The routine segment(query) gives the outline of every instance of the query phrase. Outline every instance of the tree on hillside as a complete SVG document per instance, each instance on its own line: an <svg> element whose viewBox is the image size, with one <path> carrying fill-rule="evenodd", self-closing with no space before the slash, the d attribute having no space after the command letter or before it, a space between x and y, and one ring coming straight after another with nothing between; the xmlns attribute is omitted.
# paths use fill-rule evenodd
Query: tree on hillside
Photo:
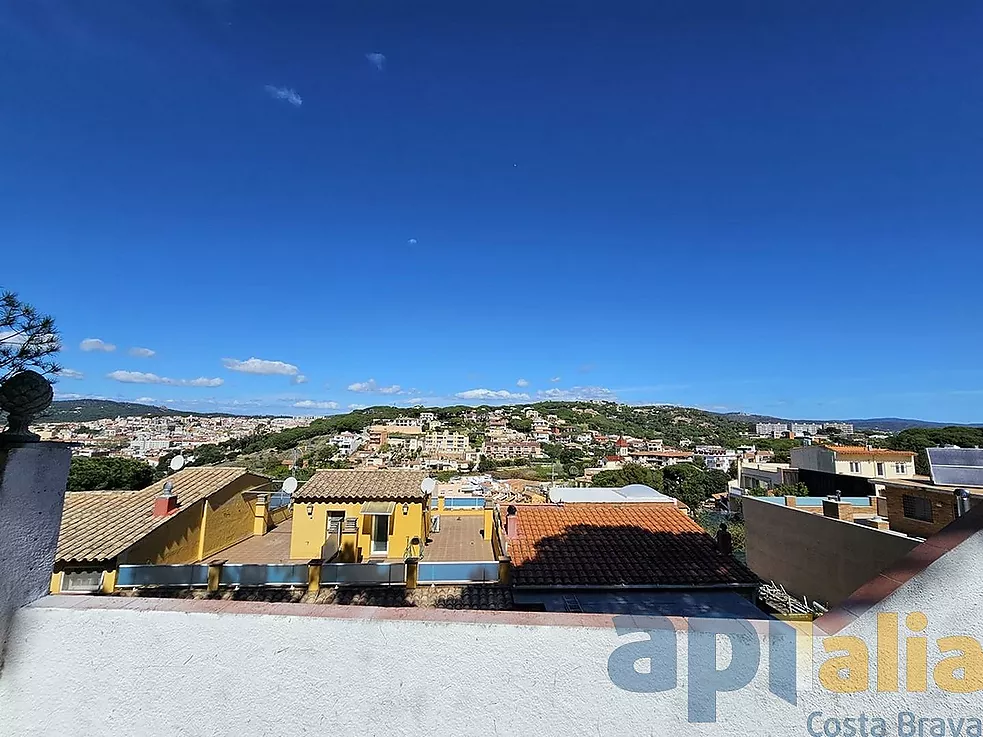
<svg viewBox="0 0 983 737"><path fill-rule="evenodd" d="M142 489L154 482L154 469L147 463L134 459L110 457L74 457L71 463L67 485L68 491L113 490L131 490Z"/></svg>
<svg viewBox="0 0 983 737"><path fill-rule="evenodd" d="M912 451L916 453L916 473L928 476L930 472L927 455L925 449L931 447L941 447L947 445L953 445L965 448L983 446L983 428L956 426L949 426L938 428L910 428L902 431L891 437L888 441L890 449Z"/></svg>
<svg viewBox="0 0 983 737"><path fill-rule="evenodd" d="M713 494L726 492L728 478L725 472L715 470L711 471L706 471L690 463L682 463L663 468L664 489L665 493L681 501L696 512Z"/></svg>
<svg viewBox="0 0 983 737"><path fill-rule="evenodd" d="M44 374L57 374L61 367L50 358L62 348L54 320L51 316L41 314L31 305L20 300L14 292L4 291L0 297L0 381L26 369L32 369Z"/></svg>
<svg viewBox="0 0 983 737"><path fill-rule="evenodd" d="M663 487L662 470L649 468L638 464L626 463L622 469L605 471L601 471L592 478L592 487L609 487L617 488L632 484L642 484L660 491Z"/></svg>
<svg viewBox="0 0 983 737"><path fill-rule="evenodd" d="M527 433L532 430L532 422L530 419L523 417L511 417L508 421L508 427L517 432Z"/></svg>

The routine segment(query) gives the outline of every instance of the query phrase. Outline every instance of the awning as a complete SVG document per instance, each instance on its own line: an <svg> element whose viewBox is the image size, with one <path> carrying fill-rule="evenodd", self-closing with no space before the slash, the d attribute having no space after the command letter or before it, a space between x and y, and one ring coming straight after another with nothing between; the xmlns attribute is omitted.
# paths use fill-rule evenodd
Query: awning
<svg viewBox="0 0 983 737"><path fill-rule="evenodd" d="M362 504L361 513L365 515L386 516L390 516L394 514L396 502L388 502L370 501Z"/></svg>

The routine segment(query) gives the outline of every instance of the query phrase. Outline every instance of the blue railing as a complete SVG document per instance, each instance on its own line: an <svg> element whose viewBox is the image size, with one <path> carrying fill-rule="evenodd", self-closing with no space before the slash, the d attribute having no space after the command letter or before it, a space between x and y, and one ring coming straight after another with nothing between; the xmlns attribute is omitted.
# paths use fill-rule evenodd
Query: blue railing
<svg viewBox="0 0 983 737"><path fill-rule="evenodd" d="M468 497L446 497L444 501L444 509L466 509L483 508L485 504L484 498ZM435 499L431 504L432 508L439 507Z"/></svg>
<svg viewBox="0 0 983 737"><path fill-rule="evenodd" d="M497 562L432 562L420 561L418 569L418 584L481 583L498 582L499 567Z"/></svg>
<svg viewBox="0 0 983 737"><path fill-rule="evenodd" d="M291 503L291 494L282 491L270 494L268 503L268 507L271 511L282 507L287 506Z"/></svg>
<svg viewBox="0 0 983 737"><path fill-rule="evenodd" d="M268 565L256 564L224 564L221 569L219 584L225 586L306 586L308 582L308 564L272 564Z"/></svg>
<svg viewBox="0 0 983 737"><path fill-rule="evenodd" d="M827 497L804 497L800 496L795 498L795 506L800 507L821 507L823 502ZM866 507L870 506L870 500L866 497L842 497L841 501L845 502L857 507ZM768 503L785 506L786 501L784 496L754 496L746 495L753 499L757 499Z"/></svg>
<svg viewBox="0 0 983 737"><path fill-rule="evenodd" d="M322 563L320 581L321 585L404 585L406 578L406 567L404 563Z"/></svg>
<svg viewBox="0 0 983 737"><path fill-rule="evenodd" d="M208 565L120 565L118 571L115 585L119 588L151 586L165 587L170 586L207 586L208 580Z"/></svg>

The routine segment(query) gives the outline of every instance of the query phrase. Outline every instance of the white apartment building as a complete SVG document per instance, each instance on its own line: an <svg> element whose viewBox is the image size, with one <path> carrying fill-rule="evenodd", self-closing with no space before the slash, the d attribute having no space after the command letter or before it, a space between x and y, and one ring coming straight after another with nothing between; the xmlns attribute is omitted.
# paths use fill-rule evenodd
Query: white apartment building
<svg viewBox="0 0 983 737"><path fill-rule="evenodd" d="M424 412L420 414L419 418L421 422L430 423L436 421L437 417L435 413L431 412Z"/></svg>
<svg viewBox="0 0 983 737"><path fill-rule="evenodd" d="M837 429L843 434L854 434L854 426L852 423L830 422L823 425L823 429Z"/></svg>
<svg viewBox="0 0 983 737"><path fill-rule="evenodd" d="M793 423L791 426L791 431L795 436L810 435L818 435L821 428L819 424L813 423Z"/></svg>
<svg viewBox="0 0 983 737"><path fill-rule="evenodd" d="M775 436L789 431L789 428L788 424L782 423L757 423L755 426L755 431L758 436Z"/></svg>
<svg viewBox="0 0 983 737"><path fill-rule="evenodd" d="M730 470L731 464L736 462L738 458L738 453L733 450L718 448L720 449L706 449L702 453L698 447L694 457L702 460L705 467L709 470L716 470L726 472Z"/></svg>
<svg viewBox="0 0 983 737"><path fill-rule="evenodd" d="M536 441L515 440L511 441L504 441L495 443L487 442L484 448L484 454L490 458L495 459L500 459L530 457L538 458L543 456L540 443Z"/></svg>
<svg viewBox="0 0 983 737"><path fill-rule="evenodd" d="M359 448L364 443L364 438L360 435L350 432L342 432L332 437L330 441L332 445L338 448L339 453L345 456L349 455Z"/></svg>
<svg viewBox="0 0 983 737"><path fill-rule="evenodd" d="M469 436L449 431L427 433L424 437L424 451L430 455L463 455L470 449Z"/></svg>
<svg viewBox="0 0 983 737"><path fill-rule="evenodd" d="M386 422L389 427L418 427L422 426L423 420L420 418L401 416Z"/></svg>

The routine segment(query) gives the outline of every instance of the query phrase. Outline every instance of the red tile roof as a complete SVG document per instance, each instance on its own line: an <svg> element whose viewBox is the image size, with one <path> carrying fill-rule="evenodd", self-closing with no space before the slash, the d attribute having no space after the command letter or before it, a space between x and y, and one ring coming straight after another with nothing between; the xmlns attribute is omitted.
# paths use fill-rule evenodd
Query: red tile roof
<svg viewBox="0 0 983 737"><path fill-rule="evenodd" d="M873 456L899 458L910 458L914 456L914 452L910 451L885 449L883 448L867 448L863 446L847 446L827 445L826 447L839 455L850 455Z"/></svg>
<svg viewBox="0 0 983 737"><path fill-rule="evenodd" d="M759 581L743 564L718 552L714 540L686 515L669 505L654 503L573 503L564 505L517 505L517 537L509 541L508 551L514 567L514 583L518 586L592 586L602 588L624 586L677 586L742 584L753 585Z"/></svg>

